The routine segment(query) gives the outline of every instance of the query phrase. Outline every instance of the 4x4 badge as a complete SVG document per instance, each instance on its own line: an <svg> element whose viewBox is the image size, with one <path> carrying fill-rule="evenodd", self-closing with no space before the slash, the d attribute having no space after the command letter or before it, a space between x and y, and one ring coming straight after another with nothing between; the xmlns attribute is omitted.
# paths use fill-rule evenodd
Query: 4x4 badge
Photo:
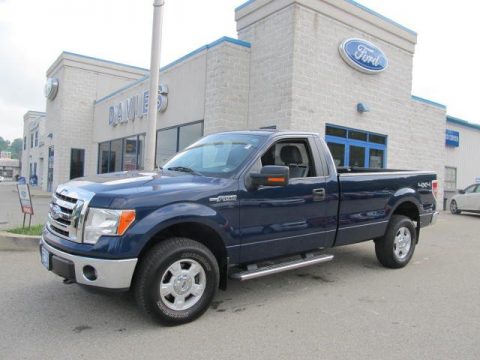
<svg viewBox="0 0 480 360"><path fill-rule="evenodd" d="M431 188L431 183L429 182L420 182L422 183L418 183L418 187L423 189L427 189Z"/></svg>

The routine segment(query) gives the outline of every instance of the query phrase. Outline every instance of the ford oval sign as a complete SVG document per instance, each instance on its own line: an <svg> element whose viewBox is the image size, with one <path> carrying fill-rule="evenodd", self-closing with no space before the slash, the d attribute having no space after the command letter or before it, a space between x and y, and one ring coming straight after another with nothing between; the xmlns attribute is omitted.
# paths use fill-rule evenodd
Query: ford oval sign
<svg viewBox="0 0 480 360"><path fill-rule="evenodd" d="M362 39L350 38L342 42L339 47L340 55L347 64L359 71L369 74L375 74L384 71L388 66L388 59L381 49L372 43Z"/></svg>

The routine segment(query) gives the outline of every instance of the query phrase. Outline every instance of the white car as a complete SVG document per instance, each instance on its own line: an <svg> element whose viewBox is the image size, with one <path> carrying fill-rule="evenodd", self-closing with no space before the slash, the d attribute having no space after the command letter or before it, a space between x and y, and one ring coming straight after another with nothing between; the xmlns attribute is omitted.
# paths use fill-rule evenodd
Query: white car
<svg viewBox="0 0 480 360"><path fill-rule="evenodd" d="M6 181L4 180L6 179L2 176L0 176L0 182Z"/></svg>
<svg viewBox="0 0 480 360"><path fill-rule="evenodd" d="M452 214L459 214L463 211L470 212L480 213L480 184L474 184L469 186L464 190L459 190L458 194L452 197L450 204L450 210Z"/></svg>

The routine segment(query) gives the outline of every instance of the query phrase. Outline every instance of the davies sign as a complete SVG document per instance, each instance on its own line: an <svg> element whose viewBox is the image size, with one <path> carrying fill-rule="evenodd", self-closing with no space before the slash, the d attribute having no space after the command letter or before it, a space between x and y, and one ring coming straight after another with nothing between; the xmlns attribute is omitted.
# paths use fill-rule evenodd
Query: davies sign
<svg viewBox="0 0 480 360"><path fill-rule="evenodd" d="M371 74L379 73L385 70L388 66L388 59L381 49L372 43L362 39L354 38L344 40L340 45L339 50L340 54L344 61L353 68L364 73Z"/></svg>
<svg viewBox="0 0 480 360"><path fill-rule="evenodd" d="M126 123L129 121L133 121L138 118L142 118L148 113L149 94L148 90L140 94L132 96L125 100L109 108L109 126L115 126ZM158 90L157 109L160 112L164 112L168 105L168 87L165 85L160 85Z"/></svg>

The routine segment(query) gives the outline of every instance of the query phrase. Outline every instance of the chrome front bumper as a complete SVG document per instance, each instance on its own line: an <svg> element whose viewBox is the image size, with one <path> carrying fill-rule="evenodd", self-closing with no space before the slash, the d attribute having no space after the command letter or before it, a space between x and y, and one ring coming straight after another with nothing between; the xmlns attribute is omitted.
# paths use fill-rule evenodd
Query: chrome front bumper
<svg viewBox="0 0 480 360"><path fill-rule="evenodd" d="M72 262L75 270L75 282L86 285L103 288L112 289L127 289L130 287L133 275L138 259L131 259L111 260L83 257L66 253L55 248L46 243L42 236L40 242L40 246L46 249L52 255L68 261ZM92 281L85 276L84 269L88 266L94 268L96 273L96 279Z"/></svg>

